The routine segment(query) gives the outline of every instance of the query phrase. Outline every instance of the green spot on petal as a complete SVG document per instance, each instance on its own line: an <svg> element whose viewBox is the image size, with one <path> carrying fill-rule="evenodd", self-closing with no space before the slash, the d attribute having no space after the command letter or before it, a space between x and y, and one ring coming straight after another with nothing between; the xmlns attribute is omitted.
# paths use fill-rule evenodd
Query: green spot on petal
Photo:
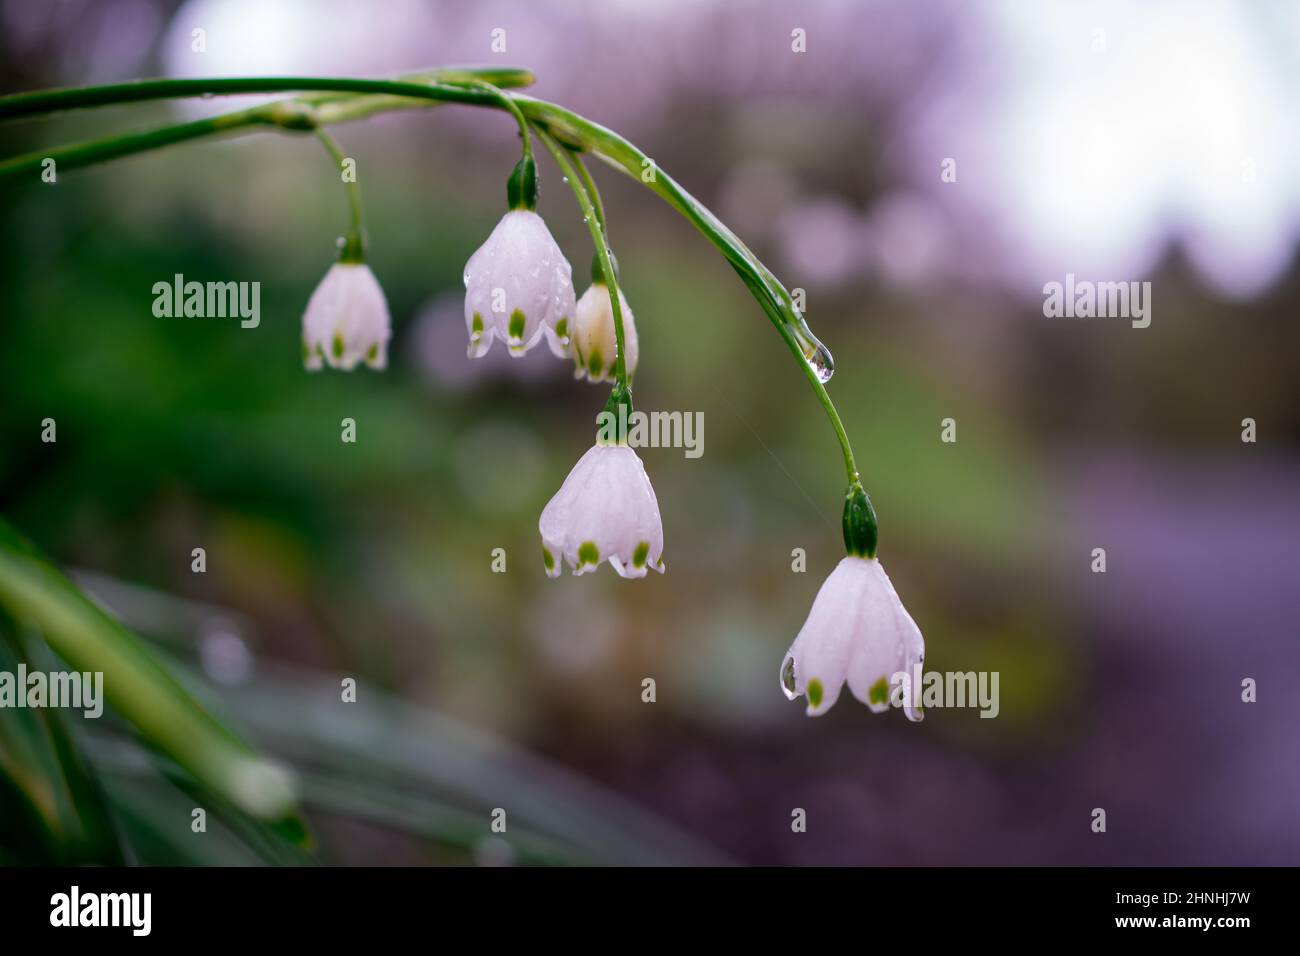
<svg viewBox="0 0 1300 956"><path fill-rule="evenodd" d="M817 708L821 704L823 697L823 688L820 679L814 678L809 681L807 689L807 696L809 701L813 708Z"/></svg>
<svg viewBox="0 0 1300 956"><path fill-rule="evenodd" d="M554 569L554 558L550 551L546 547L542 547L542 552L544 565L547 571L550 571Z"/></svg>
<svg viewBox="0 0 1300 956"><path fill-rule="evenodd" d="M567 337L568 333L567 317L562 317L556 324L555 329L556 335L561 338Z"/></svg>
<svg viewBox="0 0 1300 956"><path fill-rule="evenodd" d="M332 343L332 350L334 359L342 359L345 349L345 343L341 333L336 333L333 338Z"/></svg>
<svg viewBox="0 0 1300 956"><path fill-rule="evenodd" d="M517 309L511 313L508 328L509 336L517 339L522 338L525 326L525 318L524 314L521 310Z"/></svg>
<svg viewBox="0 0 1300 956"><path fill-rule="evenodd" d="M586 364L592 376L599 376L603 368L603 360L598 350L593 350L587 359Z"/></svg>
<svg viewBox="0 0 1300 956"><path fill-rule="evenodd" d="M577 554L579 567L589 564L595 565L599 564L600 559L599 552L594 542L589 541L581 544Z"/></svg>
<svg viewBox="0 0 1300 956"><path fill-rule="evenodd" d="M868 696L870 704L884 704L888 702L889 696L889 689L887 680L882 676L870 687Z"/></svg>
<svg viewBox="0 0 1300 956"><path fill-rule="evenodd" d="M633 566L639 569L645 565L648 556L649 542L642 541L637 546L633 554L632 559Z"/></svg>
<svg viewBox="0 0 1300 956"><path fill-rule="evenodd" d="M377 360L379 348L377 343L371 346L367 354L367 362L372 364Z"/></svg>
<svg viewBox="0 0 1300 956"><path fill-rule="evenodd" d="M482 317L480 313L476 311L472 316L472 332L476 335L483 333L484 327Z"/></svg>

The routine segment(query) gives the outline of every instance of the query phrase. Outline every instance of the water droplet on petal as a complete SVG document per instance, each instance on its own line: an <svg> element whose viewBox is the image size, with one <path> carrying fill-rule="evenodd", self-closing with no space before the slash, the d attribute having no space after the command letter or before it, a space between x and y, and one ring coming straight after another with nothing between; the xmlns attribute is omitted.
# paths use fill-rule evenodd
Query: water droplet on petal
<svg viewBox="0 0 1300 956"><path fill-rule="evenodd" d="M796 690L795 669L795 663L792 655L787 655L782 667L780 679L782 689L787 699L794 700L798 695Z"/></svg>

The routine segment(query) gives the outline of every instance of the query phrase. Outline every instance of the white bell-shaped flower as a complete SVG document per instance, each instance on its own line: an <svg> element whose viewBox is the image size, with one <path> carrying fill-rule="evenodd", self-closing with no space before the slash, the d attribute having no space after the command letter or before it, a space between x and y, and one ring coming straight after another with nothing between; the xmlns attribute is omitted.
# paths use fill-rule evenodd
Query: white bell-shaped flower
<svg viewBox="0 0 1300 956"><path fill-rule="evenodd" d="M909 720L923 719L919 705L920 688L911 681L914 666L924 662L924 641L920 630L902 604L878 559L851 555L843 558L819 590L809 615L783 661L780 673L781 688L789 699L806 694L808 716L824 714L837 700L846 679L853 696L877 713L888 711L897 673L904 672L910 678L902 705Z"/></svg>
<svg viewBox="0 0 1300 956"><path fill-rule="evenodd" d="M649 568L664 572L662 523L656 497L638 454L625 444L596 444L581 458L541 514L539 528L543 544L543 559L548 577L558 577L565 561L578 575L595 570L606 558L621 577L644 577Z"/></svg>
<svg viewBox="0 0 1300 956"><path fill-rule="evenodd" d="M391 333L390 315L384 294L375 276L365 262L335 262L310 297L303 319L303 351L305 368L312 371L319 370L325 365L350 370L361 362L374 369L385 369L387 362L387 348Z"/></svg>
<svg viewBox="0 0 1300 956"><path fill-rule="evenodd" d="M466 290L464 313L469 335L468 356L477 358L485 354L495 338L501 338L512 356L523 356L544 333L555 356L566 357L575 302L571 268L541 217L531 210L520 208L507 211L483 245L470 258L463 273Z"/></svg>
<svg viewBox="0 0 1300 956"><path fill-rule="evenodd" d="M586 378L593 383L614 380L617 355L617 340L612 305L612 298L604 282L593 282L576 303L571 346L575 364L575 378ZM638 358L638 340L633 314L620 288L618 293L627 351L625 362L627 374L630 379L634 374Z"/></svg>

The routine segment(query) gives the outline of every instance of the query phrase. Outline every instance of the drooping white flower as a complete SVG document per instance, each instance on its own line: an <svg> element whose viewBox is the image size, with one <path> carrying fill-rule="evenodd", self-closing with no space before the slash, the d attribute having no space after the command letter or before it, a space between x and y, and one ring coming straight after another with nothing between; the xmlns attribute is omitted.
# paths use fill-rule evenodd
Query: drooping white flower
<svg viewBox="0 0 1300 956"><path fill-rule="evenodd" d="M332 266L310 297L303 319L303 350L305 368L311 371L320 370L324 364L350 371L361 361L372 369L385 369L387 362L387 347L391 334L391 321L383 291L369 267L363 262L338 262Z"/></svg>
<svg viewBox="0 0 1300 956"><path fill-rule="evenodd" d="M511 355L519 357L533 347L544 333L554 355L566 358L575 303L572 270L539 214L519 207L506 213L482 246L470 258L463 273L466 290L464 314L469 335L469 357L481 357L497 337L504 341Z"/></svg>
<svg viewBox="0 0 1300 956"><path fill-rule="evenodd" d="M612 305L612 298L604 282L593 282L576 303L572 340L572 350L575 363L575 378L581 379L585 376L591 382L614 381L617 355L617 340ZM627 373L630 379L635 372L638 356L638 339L632 312L621 289L618 293L627 351L625 361Z"/></svg>
<svg viewBox="0 0 1300 956"><path fill-rule="evenodd" d="M662 523L656 497L641 460L630 446L613 444L596 444L580 459L540 515L539 528L543 544L543 558L548 577L558 577L565 561L578 575L595 570L606 558L621 577L644 577L649 568L664 572Z"/></svg>
<svg viewBox="0 0 1300 956"><path fill-rule="evenodd" d="M809 615L783 661L780 673L781 688L790 700L802 694L808 697L807 715L818 716L836 703L846 679L853 696L877 713L889 710L895 673L913 674L913 666L924 662L924 642L921 632L902 604L878 559L851 555L843 558L819 590ZM918 722L923 716L918 705L920 688L912 685L903 702L907 718Z"/></svg>

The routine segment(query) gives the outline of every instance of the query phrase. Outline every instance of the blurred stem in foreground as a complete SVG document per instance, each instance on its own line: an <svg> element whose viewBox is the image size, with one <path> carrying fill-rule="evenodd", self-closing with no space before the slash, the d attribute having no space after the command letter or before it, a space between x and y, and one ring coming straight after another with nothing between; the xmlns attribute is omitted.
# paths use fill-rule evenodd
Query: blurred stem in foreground
<svg viewBox="0 0 1300 956"><path fill-rule="evenodd" d="M78 749L69 725L75 719L52 707L7 709L0 721L0 865L4 865L4 853L20 850L23 860L62 864L120 865L126 860L97 777ZM16 674L24 662L30 670L40 669L46 662L32 654L35 642L23 641L7 615L0 609L0 673Z"/></svg>
<svg viewBox="0 0 1300 956"><path fill-rule="evenodd" d="M282 833L308 843L307 830L296 811L295 781L290 771L257 755L194 700L169 671L162 666L135 636L104 612L0 518L0 604L19 624L34 627L50 647L75 670L103 674L104 699L139 732L144 740L174 760L200 782L255 818L275 822Z"/></svg>

